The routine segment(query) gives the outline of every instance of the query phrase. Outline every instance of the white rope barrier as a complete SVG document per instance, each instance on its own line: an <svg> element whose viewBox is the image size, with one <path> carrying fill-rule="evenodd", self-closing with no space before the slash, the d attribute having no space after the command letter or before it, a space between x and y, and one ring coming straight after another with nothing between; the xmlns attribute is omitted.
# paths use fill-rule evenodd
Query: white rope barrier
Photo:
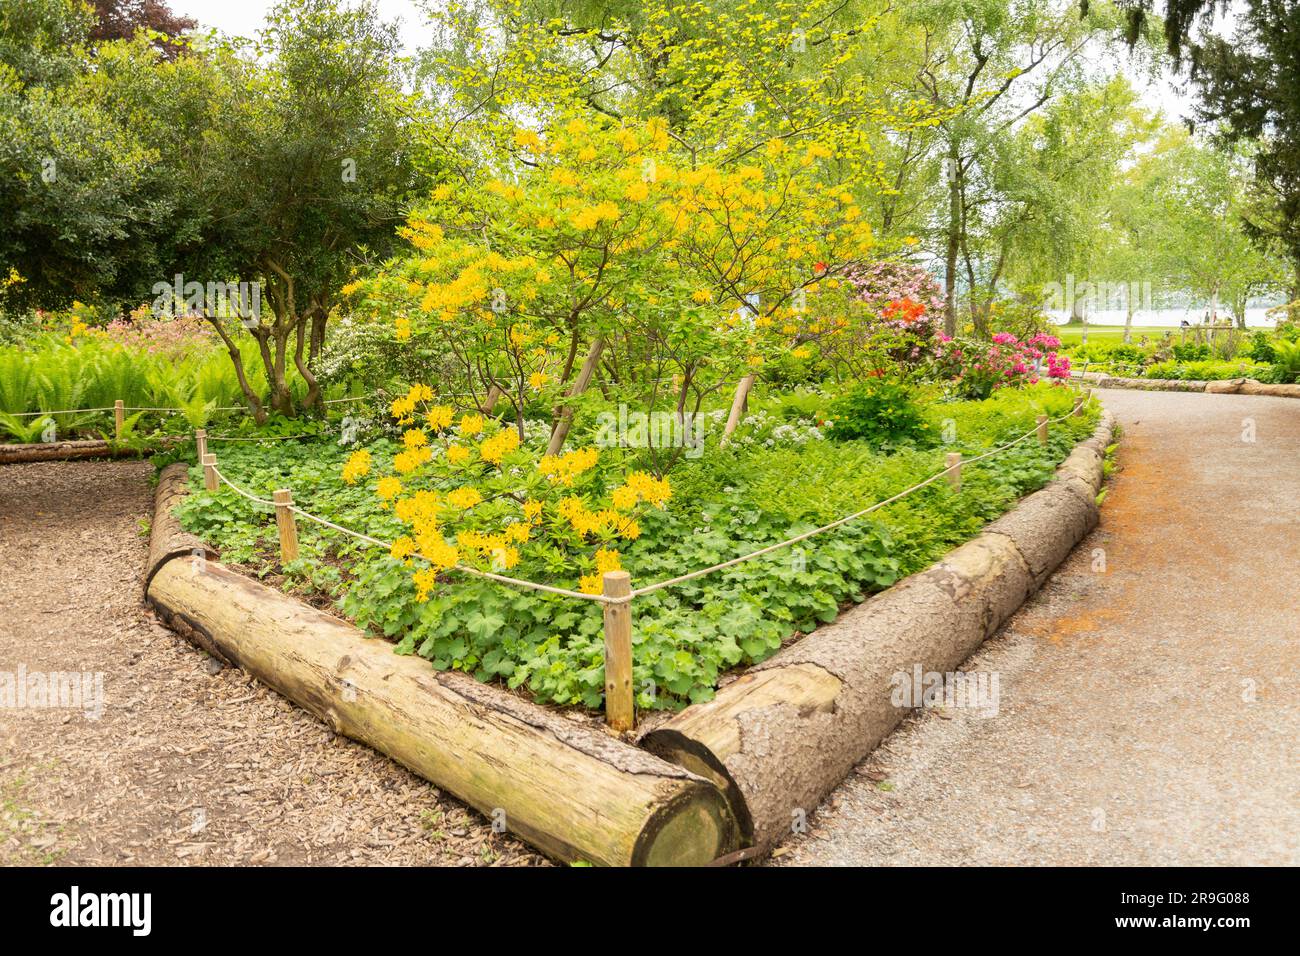
<svg viewBox="0 0 1300 956"><path fill-rule="evenodd" d="M802 534L724 562L683 575L633 590L632 597L644 596L665 588L690 581L771 553L841 526L889 505L916 491L929 485L948 475L953 468L949 466L896 494L859 511ZM976 463L1008 449L1034 436L1038 431L1037 424L1034 429L1012 441L974 458L963 460L961 466ZM1072 416L1071 412L1048 422L1060 422Z"/></svg>
<svg viewBox="0 0 1300 956"><path fill-rule="evenodd" d="M1034 429L1000 446L937 472L896 494L856 512L804 533L723 562L633 590L628 596L612 597L601 594L590 594L493 573L458 564L449 570L522 588L609 605L628 604L633 598L647 595L753 560L835 529L885 507L945 477L955 468L980 462L1018 445L1039 433L1040 426L1036 424ZM346 527L290 504L289 510L305 519L362 541L372 546L391 551L392 543ZM276 508L275 502L255 495L235 485L214 465L210 465L218 479L241 496L259 505ZM1059 423L1075 415L1074 409L1064 415L1048 420L1044 424ZM417 552L416 556L427 561L426 557Z"/></svg>
<svg viewBox="0 0 1300 956"><path fill-rule="evenodd" d="M632 598L610 598L603 595L594 595L484 571L459 564L447 569L454 571L523 588L606 604L626 604ZM289 505L289 510L305 519L350 536L376 547L391 551L392 543L346 527L310 513L294 505ZM244 498L261 505L275 507L275 501L261 498L235 485L215 466L211 466L218 479ZM417 552L417 556L427 561L426 557Z"/></svg>

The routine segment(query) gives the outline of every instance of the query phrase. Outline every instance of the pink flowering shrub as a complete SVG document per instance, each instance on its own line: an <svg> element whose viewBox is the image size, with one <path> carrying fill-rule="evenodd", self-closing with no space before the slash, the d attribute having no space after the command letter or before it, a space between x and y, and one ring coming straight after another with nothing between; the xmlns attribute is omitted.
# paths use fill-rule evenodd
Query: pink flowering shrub
<svg viewBox="0 0 1300 956"><path fill-rule="evenodd" d="M925 312L933 316L942 315L944 303L942 290L934 276L924 267L901 261L880 261L855 267L846 272L845 277L854 289L857 298L882 316L891 302L908 300L923 307Z"/></svg>
<svg viewBox="0 0 1300 956"><path fill-rule="evenodd" d="M1070 358L1059 351L1061 344L1056 336L1039 332L1023 341L1009 333L996 333L990 342L971 340L954 340L940 334L936 350L935 367L939 377L948 380L957 396L964 399L986 399L999 388L1029 385L1045 380L1060 383L1070 378Z"/></svg>
<svg viewBox="0 0 1300 956"><path fill-rule="evenodd" d="M132 312L127 319L118 319L104 327L103 333L110 339L122 345L144 350L150 353L179 358L199 349L205 349L218 344L216 334L207 321L200 316L190 315L162 318L153 318L144 305Z"/></svg>

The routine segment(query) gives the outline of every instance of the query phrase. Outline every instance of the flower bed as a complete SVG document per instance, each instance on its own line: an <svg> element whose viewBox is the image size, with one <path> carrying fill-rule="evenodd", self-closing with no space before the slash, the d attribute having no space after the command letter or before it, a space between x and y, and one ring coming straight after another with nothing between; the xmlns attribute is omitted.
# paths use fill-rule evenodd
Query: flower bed
<svg viewBox="0 0 1300 956"><path fill-rule="evenodd" d="M512 431L473 414L449 417L435 404L424 411L422 439L378 440L362 455L333 443L239 445L220 449L222 473L259 496L290 487L300 508L396 544L390 554L304 520L299 523L301 557L283 568L277 563L274 523L229 489L194 493L181 508L182 523L233 562L334 608L367 629L395 640L400 653L420 653L437 668L462 670L524 690L540 701L597 708L603 695L602 616L592 604L447 572L432 573L457 561L568 589L599 590L599 572L621 565L637 586L664 580L789 538L884 499L943 468L946 452L974 454L1031 430L1038 413L1059 416L1071 407L1073 392L1043 383L976 401L948 401L927 390L919 403L927 427L919 439L892 447L825 437L837 396L810 391L755 396L754 409L726 447L719 447L720 415L710 413L699 457L683 456L661 476L626 468L630 449L594 447L597 425L579 422L564 455L543 456L544 429L517 442ZM634 686L640 708L673 708L709 698L725 670L763 660L792 638L836 617L841 608L927 565L1050 478L1054 467L1095 423L1095 411L1054 428L1046 449L1031 440L965 470L960 494L938 481L880 512L790 548L636 599L634 618Z"/></svg>

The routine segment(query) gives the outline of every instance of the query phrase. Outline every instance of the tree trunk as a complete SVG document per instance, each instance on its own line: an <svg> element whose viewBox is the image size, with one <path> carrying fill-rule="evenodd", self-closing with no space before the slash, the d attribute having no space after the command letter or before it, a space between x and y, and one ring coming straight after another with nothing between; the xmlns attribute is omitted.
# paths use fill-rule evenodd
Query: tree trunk
<svg viewBox="0 0 1300 956"><path fill-rule="evenodd" d="M615 866L705 864L738 848L737 829L723 797L712 784L595 728L565 718L463 674L436 671L421 657L396 655L388 642L369 637L349 624L214 563L172 559L154 571L147 599L172 626L322 719L337 732L371 746L473 806L490 819L557 859Z"/></svg>
<svg viewBox="0 0 1300 956"><path fill-rule="evenodd" d="M956 292L957 268L960 239L961 210L960 205L960 178L958 172L959 157L955 145L949 152L949 166L947 171L949 179L949 218L947 226L947 243L945 265L945 334L952 337L957 335L957 315Z"/></svg>
<svg viewBox="0 0 1300 956"><path fill-rule="evenodd" d="M587 356L572 386L567 393L569 398L576 398L584 393L589 385L604 348L604 340L598 337L593 343ZM562 448L570 428L573 412L572 405L566 403L556 411L556 420L546 453L550 455L557 455Z"/></svg>
<svg viewBox="0 0 1300 956"><path fill-rule="evenodd" d="M75 441L59 441L46 443L0 444L0 465L47 461L75 460L97 458L140 457L141 451L127 448L114 448L108 440L79 440Z"/></svg>
<svg viewBox="0 0 1300 956"><path fill-rule="evenodd" d="M764 850L786 836L920 701L896 697L901 675L909 684L914 673L947 675L1011 616L1099 520L1096 501L1111 426L1108 419L1058 470L1058 478L932 568L901 582L795 643L718 690L713 701L693 705L646 733L642 743L649 749L714 782L726 794L747 841Z"/></svg>

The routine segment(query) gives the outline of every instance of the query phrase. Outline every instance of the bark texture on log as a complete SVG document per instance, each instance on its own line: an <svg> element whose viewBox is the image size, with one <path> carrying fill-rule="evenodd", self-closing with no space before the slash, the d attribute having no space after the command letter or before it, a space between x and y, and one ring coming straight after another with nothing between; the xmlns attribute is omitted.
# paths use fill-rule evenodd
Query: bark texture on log
<svg viewBox="0 0 1300 956"><path fill-rule="evenodd" d="M422 658L397 656L388 642L368 638L355 627L218 565L171 559L155 570L147 598L172 625L205 648L209 647L325 721L336 731L379 750L483 812L549 855L565 861L583 860L602 865L695 865L707 863L738 848L738 830L722 794L709 782L584 723L573 722L463 674L437 672Z"/></svg>
<svg viewBox="0 0 1300 956"><path fill-rule="evenodd" d="M911 710L892 703L897 674L912 675L914 670L951 672L1010 617L1099 519L1095 497L1102 480L1102 460L1113 431L1113 419L1107 414L1092 437L1075 448L1050 485L1026 497L1017 507L935 565L868 600L720 689L712 701L691 706L641 738L646 748L713 780L726 794L746 840L765 850L789 833L796 813L809 813Z"/></svg>
<svg viewBox="0 0 1300 956"><path fill-rule="evenodd" d="M150 583L158 569L170 559L180 557L194 560L217 561L218 554L195 536L183 531L172 509L189 493L188 480L188 466L180 461L167 466L160 472L155 493L155 509L150 535L149 551L145 573L144 588L147 594Z"/></svg>
<svg viewBox="0 0 1300 956"><path fill-rule="evenodd" d="M13 464L46 461L109 458L140 457L139 451L123 448L113 448L108 440L86 440L23 444L0 444L0 464Z"/></svg>

